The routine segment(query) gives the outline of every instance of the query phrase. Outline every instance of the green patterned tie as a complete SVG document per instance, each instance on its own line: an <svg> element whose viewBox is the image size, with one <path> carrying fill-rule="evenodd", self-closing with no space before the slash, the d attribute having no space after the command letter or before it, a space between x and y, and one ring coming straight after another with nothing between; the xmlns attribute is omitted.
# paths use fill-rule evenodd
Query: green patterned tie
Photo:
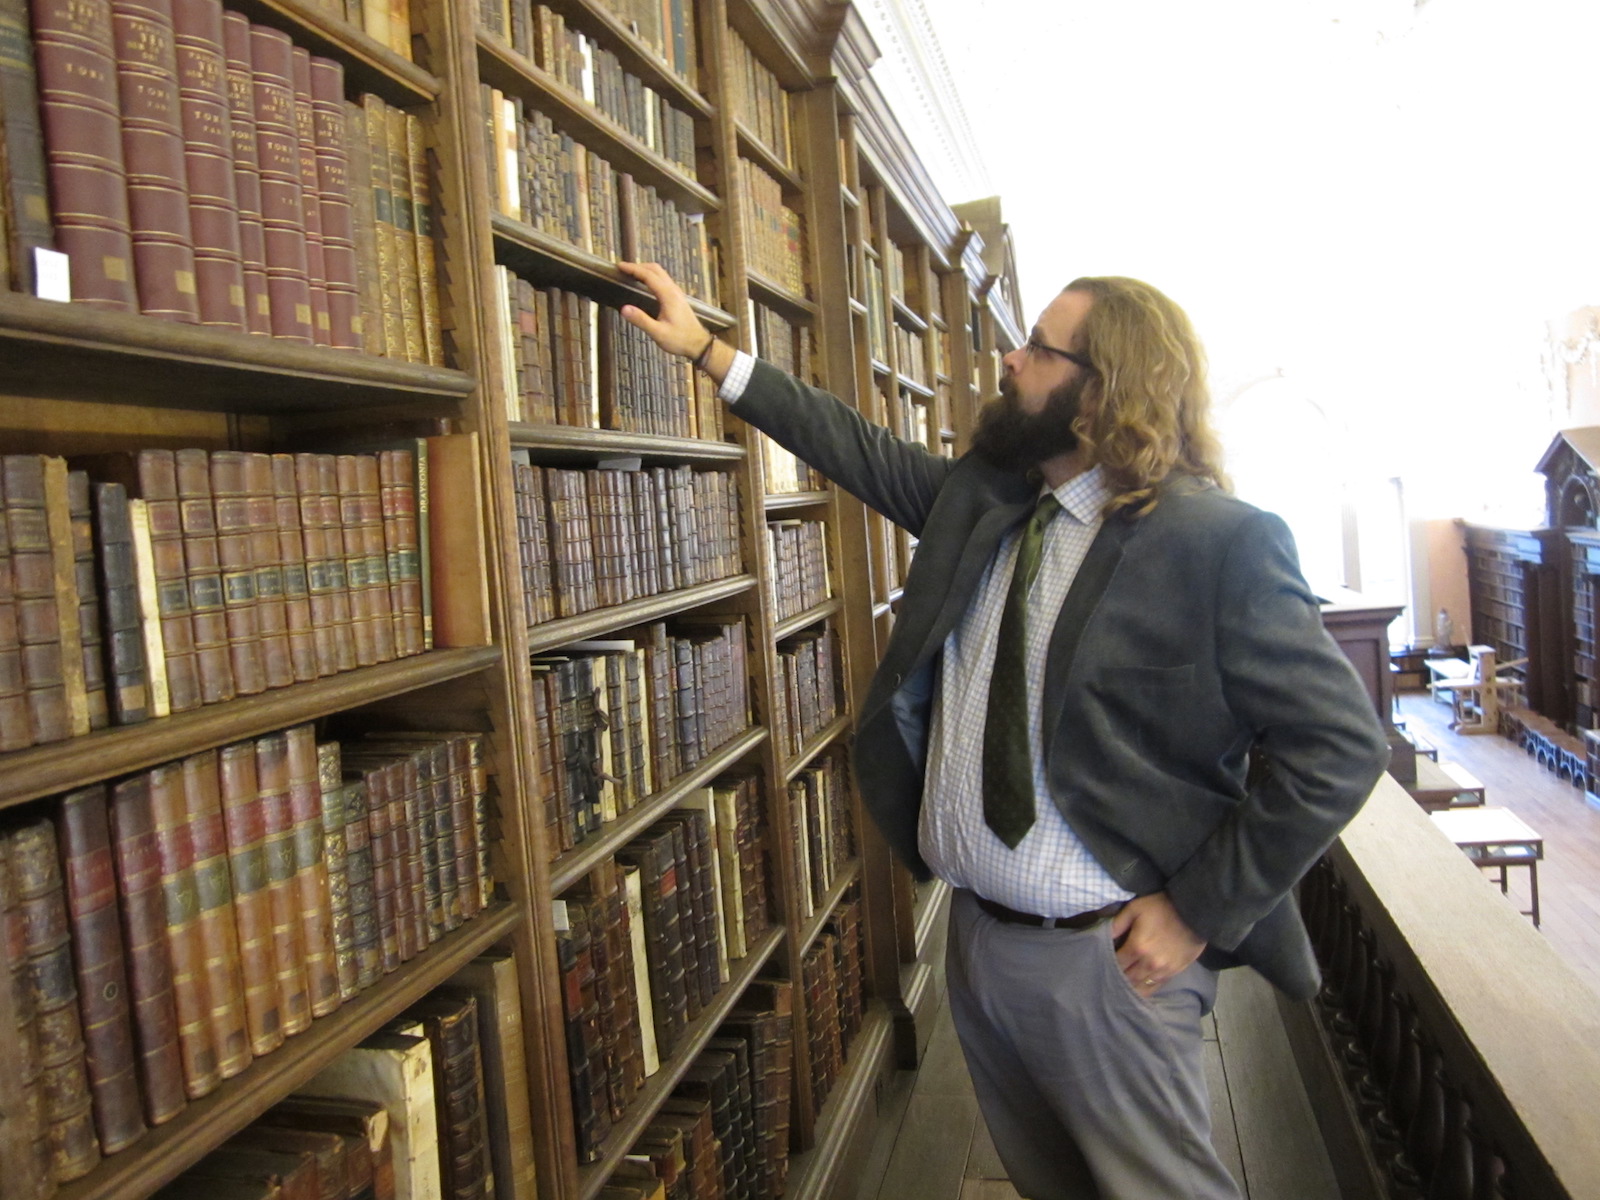
<svg viewBox="0 0 1600 1200"><path fill-rule="evenodd" d="M989 690L983 749L983 803L986 823L1007 846L1014 849L1034 823L1033 759L1030 749L1027 691L1027 610L1029 590L1039 570L1045 527L1062 508L1052 493L1042 494L1020 538L1015 566L1001 622Z"/></svg>

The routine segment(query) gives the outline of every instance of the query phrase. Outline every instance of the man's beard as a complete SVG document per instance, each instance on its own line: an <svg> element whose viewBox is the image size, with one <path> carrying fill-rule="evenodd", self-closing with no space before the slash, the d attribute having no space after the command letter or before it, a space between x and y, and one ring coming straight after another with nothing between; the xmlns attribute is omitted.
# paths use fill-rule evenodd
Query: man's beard
<svg viewBox="0 0 1600 1200"><path fill-rule="evenodd" d="M1000 380L1000 396L983 406L971 439L971 448L1003 469L1026 473L1047 460L1076 450L1080 439L1071 426L1079 415L1086 378L1081 375L1061 385L1048 394L1041 410L1032 414L1021 409L1013 378L1008 375Z"/></svg>

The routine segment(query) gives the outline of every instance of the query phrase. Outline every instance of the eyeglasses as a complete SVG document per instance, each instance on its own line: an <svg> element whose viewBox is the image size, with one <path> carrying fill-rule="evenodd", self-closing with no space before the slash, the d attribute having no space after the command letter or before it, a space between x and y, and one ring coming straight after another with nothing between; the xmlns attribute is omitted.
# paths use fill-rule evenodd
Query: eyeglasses
<svg viewBox="0 0 1600 1200"><path fill-rule="evenodd" d="M1073 363L1086 370L1094 370L1093 365L1087 357L1073 352L1048 345L1041 341L1037 332L1033 332L1025 343L1023 349L1028 355L1041 354L1053 355Z"/></svg>

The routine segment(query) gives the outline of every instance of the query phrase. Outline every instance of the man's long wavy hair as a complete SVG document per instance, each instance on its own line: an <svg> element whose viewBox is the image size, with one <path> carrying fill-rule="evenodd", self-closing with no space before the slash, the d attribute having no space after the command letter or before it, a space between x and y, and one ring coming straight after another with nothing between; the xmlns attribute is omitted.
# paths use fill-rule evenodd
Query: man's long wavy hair
<svg viewBox="0 0 1600 1200"><path fill-rule="evenodd" d="M1231 484L1223 470L1221 445L1211 425L1205 354L1185 312L1160 291L1140 281L1123 277L1084 277L1071 282L1065 290L1086 293L1094 299L1078 329L1074 350L1086 355L1095 368L1085 389L1085 412L1074 429L1103 472L1113 495L1106 512L1142 516L1156 505L1159 485L1173 474L1192 476L1229 491Z"/></svg>

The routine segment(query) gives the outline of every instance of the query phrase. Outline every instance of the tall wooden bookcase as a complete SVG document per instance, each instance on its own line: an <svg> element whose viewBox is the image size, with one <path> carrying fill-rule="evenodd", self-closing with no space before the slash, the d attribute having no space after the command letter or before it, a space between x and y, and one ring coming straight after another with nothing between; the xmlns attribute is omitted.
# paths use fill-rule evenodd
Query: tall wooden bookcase
<svg viewBox="0 0 1600 1200"><path fill-rule="evenodd" d="M769 0L691 0L690 73L676 70L603 0L554 0L550 7L693 123L694 168L667 159L484 24L480 5L411 0L412 58L398 55L310 0L238 0L230 6L344 66L349 97L368 91L421 117L432 170L445 365L432 367L0 293L0 452L80 455L153 446L277 451L342 447L443 432L476 433L480 490L450 502L477 507L488 550L464 584L486 598L487 628L455 646L146 723L0 756L0 808L38 807L72 789L298 723L371 711L398 728L483 730L488 736L499 838L493 858L501 899L486 912L58 1194L70 1200L143 1197L491 946L511 949L519 972L541 1198L592 1198L719 1022L758 976L800 980L807 953L846 896L862 901L867 1014L825 1103L812 1103L805 1002L796 995L790 1196L842 1195L875 1122L877 1081L895 1063L914 1064L930 1030L945 889L912 886L854 802L857 852L817 904L804 898L787 783L826 755L849 759L848 729L889 633L914 541L832 486L769 492L761 436L728 415L723 436L673 437L514 421L499 269L611 305L644 297L609 261L499 211L485 87L497 90L705 225L716 263L715 301L695 302L706 323L743 349L757 351L757 309L805 333L808 373L870 417L940 453L958 453L1020 327L980 236L939 197L868 72L878 52L853 8ZM605 1140L596 1162L576 1161L553 901L694 789L737 765L763 777L776 918ZM753 714L748 730L564 853L548 839L528 659L574 643L689 614L744 619ZM526 621L514 462L589 467L620 459L732 474L740 487L742 570L721 580L533 625ZM796 637L825 632L835 638L839 713L791 754L773 733L785 704L779 655ZM799 519L823 525L832 598L781 622L775 616L769 522ZM799 280L786 284L760 269L753 207L740 203L741 175L754 165L800 218ZM737 64L750 56L788 93L788 149L768 144L733 99ZM13 1083L0 1071L0 1154L13 1152ZM0 1062L14 1059L13 1022L0 1018Z"/></svg>

